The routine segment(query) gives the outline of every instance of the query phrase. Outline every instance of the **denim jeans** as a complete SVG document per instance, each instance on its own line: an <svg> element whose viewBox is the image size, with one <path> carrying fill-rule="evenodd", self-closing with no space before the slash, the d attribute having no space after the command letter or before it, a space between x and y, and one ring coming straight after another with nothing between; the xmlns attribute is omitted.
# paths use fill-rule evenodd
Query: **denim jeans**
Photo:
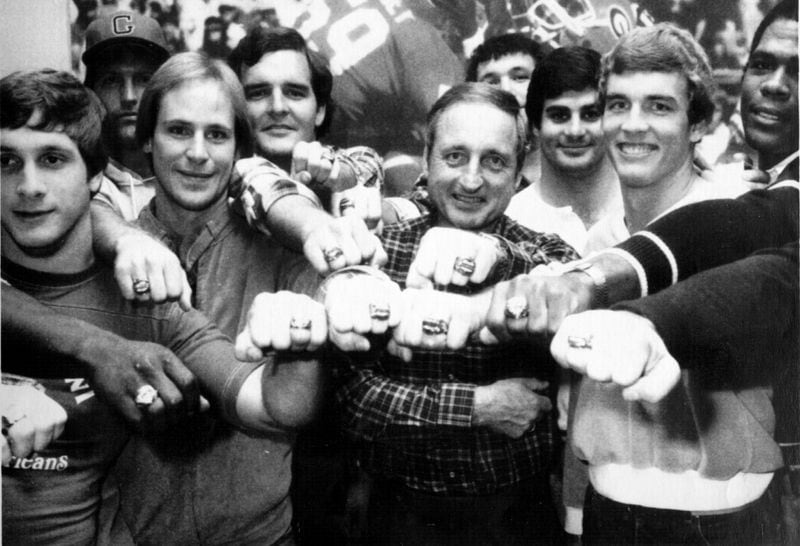
<svg viewBox="0 0 800 546"><path fill-rule="evenodd" d="M706 545L710 544L751 546L776 543L777 516L778 508L773 503L773 496L766 493L757 501L736 512L710 515L695 515L691 512L675 510L659 509L619 503L599 494L590 485L587 491L584 510L583 545L628 545L675 544Z"/></svg>

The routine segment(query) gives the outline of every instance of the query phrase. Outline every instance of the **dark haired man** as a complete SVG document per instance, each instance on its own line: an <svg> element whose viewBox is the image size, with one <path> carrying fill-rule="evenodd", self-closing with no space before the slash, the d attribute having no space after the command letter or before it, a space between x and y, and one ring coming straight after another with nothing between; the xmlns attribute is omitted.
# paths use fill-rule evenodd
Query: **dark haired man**
<svg viewBox="0 0 800 546"><path fill-rule="evenodd" d="M3 540L11 545L37 542L78 544L130 539L125 528L114 528L122 535L106 536L116 508L110 501L108 512L101 516L101 485L129 437L129 431L119 417L93 389L95 374L79 359L75 344L92 345L95 332L104 330L151 345L162 344L175 352L185 365L163 347L135 364L145 378L152 377L156 354L182 392L169 383L151 384L146 378L125 387L131 389L112 404L117 407L137 405L142 413L153 416L177 405L169 419L174 426L177 418L198 417L199 401L197 380L220 416L231 426L269 435L287 423L286 403L297 394L307 407L293 416L306 421L314 410L314 397L297 392L294 373L264 373L270 363L249 364L236 360L231 341L196 311L181 312L175 303L163 306L137 305L120 298L112 270L97 259L92 246L91 194L99 187L106 156L101 144L102 106L95 96L70 74L48 70L12 74L0 80L0 107L3 111L0 159L2 170L2 274L5 292L21 290L66 318L67 333L84 332L82 341L62 337L59 331L41 336L35 344L17 330L6 330L4 305L3 371L15 375L2 381L34 386L66 409L67 421L60 439L39 439L39 453L16 452L3 473ZM23 427L27 416L3 414L3 428ZM288 516L269 530L275 539L289 533ZM161 450L175 448L164 435ZM195 535L178 537L177 541L192 541ZM62 358L53 358L50 351L61 352ZM118 337L120 350L128 342Z"/></svg>
<svg viewBox="0 0 800 546"><path fill-rule="evenodd" d="M521 34L506 34L489 38L475 49L468 61L466 72L466 81L481 82L497 86L504 90L512 93L517 99L521 107L525 105L529 85L534 70L543 56L542 46L528 37Z"/></svg>
<svg viewBox="0 0 800 546"><path fill-rule="evenodd" d="M600 55L593 50L577 46L568 46L552 51L540 61L533 73L533 83L529 86L525 108L531 129L536 131L539 138L541 154L541 174L529 187L522 190L513 197L505 214L531 229L558 234L580 252L584 251L588 229L604 216L622 206L616 174L606 154L605 139L602 129L602 107L599 100Z"/></svg>

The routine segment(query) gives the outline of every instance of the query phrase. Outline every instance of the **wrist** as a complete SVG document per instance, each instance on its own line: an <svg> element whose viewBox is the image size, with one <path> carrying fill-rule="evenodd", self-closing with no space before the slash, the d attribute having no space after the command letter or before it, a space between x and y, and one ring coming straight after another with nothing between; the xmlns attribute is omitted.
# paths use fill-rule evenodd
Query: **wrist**
<svg viewBox="0 0 800 546"><path fill-rule="evenodd" d="M110 361L109 353L114 349L119 349L119 343L123 340L118 336L110 332L98 328L97 331L87 332L87 335L83 335L74 347L72 356L84 365L91 371L95 371Z"/></svg>
<svg viewBox="0 0 800 546"><path fill-rule="evenodd" d="M485 386L476 386L474 390L472 418L472 426L480 426L484 424L485 420L485 413L484 409L488 403L488 388Z"/></svg>
<svg viewBox="0 0 800 546"><path fill-rule="evenodd" d="M571 274L578 277L582 277L583 281L583 286L588 290L589 296L588 302L589 308L595 309L602 308L607 308L609 303L609 295L608 286L605 274L597 264L587 261L575 263L565 274Z"/></svg>

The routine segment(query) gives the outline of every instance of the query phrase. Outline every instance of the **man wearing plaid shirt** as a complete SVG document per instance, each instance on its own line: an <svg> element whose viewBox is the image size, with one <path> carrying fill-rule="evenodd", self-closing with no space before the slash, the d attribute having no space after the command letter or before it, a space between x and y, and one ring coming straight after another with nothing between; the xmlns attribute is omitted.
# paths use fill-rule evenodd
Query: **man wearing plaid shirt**
<svg viewBox="0 0 800 546"><path fill-rule="evenodd" d="M401 349L386 353L351 354L341 373L338 397L342 405L344 429L357 445L360 465L374 478L370 528L374 541L405 544L553 542L559 532L547 479L556 449L555 416L550 412L554 367L545 347L522 342L488 346L471 340L464 349L441 352ZM437 336L452 336L460 309L447 310L436 297L440 292L415 289L435 287L460 294L478 293L495 283L551 261L565 262L577 258L575 251L556 236L533 232L502 215L519 182L527 135L514 96L498 89L475 83L456 86L443 95L429 112L426 154L428 185L435 208L429 215L385 228L381 238L389 259L384 271L403 291L404 315L394 334L394 340L420 338L415 345L435 344ZM326 299L331 327L336 329L337 317ZM379 319L379 303L371 306L373 323ZM367 284L356 275L354 282L364 292Z"/></svg>

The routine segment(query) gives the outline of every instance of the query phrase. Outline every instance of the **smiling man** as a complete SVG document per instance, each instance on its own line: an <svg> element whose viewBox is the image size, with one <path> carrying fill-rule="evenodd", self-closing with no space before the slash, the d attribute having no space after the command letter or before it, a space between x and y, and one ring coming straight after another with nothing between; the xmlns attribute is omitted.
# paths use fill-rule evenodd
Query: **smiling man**
<svg viewBox="0 0 800 546"><path fill-rule="evenodd" d="M566 451L589 464L584 466L569 456L565 467L565 502L569 508L582 505L585 492L587 503L583 518L583 535L591 543L633 543L693 541L763 543L757 521L763 507L758 503L770 481L774 453L742 453L748 448L728 442L714 431L735 429L744 419L739 393L706 377L694 376L683 379L691 388L678 388L669 399L651 407L624 400L619 390L585 377L573 388L570 421L570 448ZM703 136L714 112L713 93L715 85L705 52L687 32L667 24L635 29L624 36L603 62L600 89L604 106L603 125L609 155L621 183L624 214L612 214L589 230L588 250L598 250L617 244L666 213L693 202L736 195L746 190L744 184L713 182L702 179L693 164L694 146ZM765 404L764 392L741 378L730 378L745 395ZM702 426L687 418L686 407L708 407ZM745 434L759 437L770 424L753 422ZM590 488L574 486L588 469ZM636 523L621 514L637 512ZM681 520L680 513L692 512L692 519Z"/></svg>
<svg viewBox="0 0 800 546"><path fill-rule="evenodd" d="M616 174L606 154L605 141L601 123L602 111L597 87L600 74L600 55L591 49L575 46L557 49L545 56L533 72L533 84L529 86L525 107L531 128L538 133L541 152L541 177L512 198L506 214L526 227L539 231L556 233L582 253L586 243L588 229L601 218L622 206Z"/></svg>
<svg viewBox="0 0 800 546"><path fill-rule="evenodd" d="M758 168L769 173L769 184L781 180L798 180L798 3L790 0L780 3L763 19L754 36L749 59L742 80L741 110L746 142L758 153Z"/></svg>
<svg viewBox="0 0 800 546"><path fill-rule="evenodd" d="M560 535L547 479L555 451L555 421L546 384L554 371L550 358L524 343L490 347L472 341L462 350L440 354L422 350L413 352L408 363L383 351L366 361L356 357L342 373L343 384L338 392L346 432L356 442L363 468L375 478L371 539L376 543L443 544L529 543L536 540L551 543ZM435 210L418 218L387 226L381 237L390 258L384 270L402 289L412 284L412 278L428 275L436 279L436 289L473 294L500 280L550 261L567 261L576 255L558 236L532 232L503 214L520 180L520 168L525 152L526 131L517 100L509 93L483 84L467 83L451 88L435 103L428 116L425 153L427 185ZM447 337L448 323L440 307L423 316L422 337L428 339ZM466 282L482 267L480 255L492 257L481 282ZM434 258L430 267L418 267L428 256Z"/></svg>
<svg viewBox="0 0 800 546"><path fill-rule="evenodd" d="M667 212L689 203L712 198L735 197L748 189L743 183L732 181L724 183L711 182L701 177L693 164L694 148L705 133L715 107L711 98L716 85L710 71L705 53L690 36L669 25L658 25L645 29L637 29L624 39L604 62L599 91L604 104L603 127L609 157L617 173L621 187L624 210L603 219L590 230L587 252L613 246ZM641 44L642 51L635 50Z"/></svg>

